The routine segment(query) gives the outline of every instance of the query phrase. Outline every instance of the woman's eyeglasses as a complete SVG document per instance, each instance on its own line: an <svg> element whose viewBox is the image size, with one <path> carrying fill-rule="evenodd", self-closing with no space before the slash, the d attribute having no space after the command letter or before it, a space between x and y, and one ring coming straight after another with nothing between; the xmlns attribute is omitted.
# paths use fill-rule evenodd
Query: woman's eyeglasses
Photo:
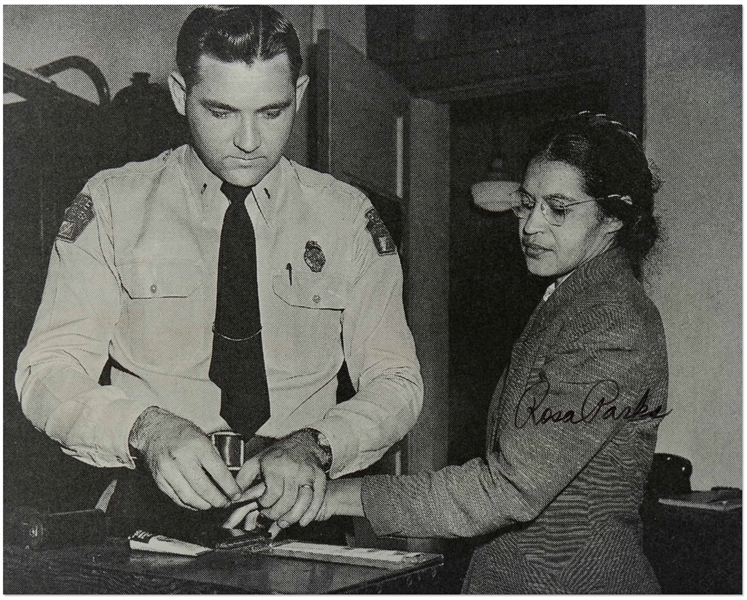
<svg viewBox="0 0 747 600"><path fill-rule="evenodd" d="M569 202L552 198L540 199L540 209L543 216L548 223L553 226L561 226L564 222L570 207L580 204L597 201L594 199ZM534 209L536 204L536 200L525 192L518 190L512 194L517 204L511 209L519 219L524 219L528 218Z"/></svg>

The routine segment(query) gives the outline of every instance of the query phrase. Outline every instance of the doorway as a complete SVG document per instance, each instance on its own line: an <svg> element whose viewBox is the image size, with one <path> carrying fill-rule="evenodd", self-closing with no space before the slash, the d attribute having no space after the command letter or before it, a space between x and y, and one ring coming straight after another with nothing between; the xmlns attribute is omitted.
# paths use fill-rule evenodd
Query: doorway
<svg viewBox="0 0 747 600"><path fill-rule="evenodd" d="M449 360L449 425L448 464L460 464L474 457L484 456L486 417L495 386L510 357L511 349L550 281L528 274L520 248L516 219L512 213L492 213L478 208L471 200L470 185L488 178L491 162L502 156L505 173L512 180L519 180L530 135L535 127L556 117L576 113L582 110L606 112L608 103L608 86L591 84L529 91L453 101L450 105L451 146L450 151L451 185L450 229Z"/></svg>

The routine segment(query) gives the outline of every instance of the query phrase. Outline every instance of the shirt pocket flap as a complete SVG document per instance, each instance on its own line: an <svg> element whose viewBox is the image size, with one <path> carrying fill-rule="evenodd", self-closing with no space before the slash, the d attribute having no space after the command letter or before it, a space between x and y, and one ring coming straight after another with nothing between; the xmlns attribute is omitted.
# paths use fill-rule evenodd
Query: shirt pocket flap
<svg viewBox="0 0 747 600"><path fill-rule="evenodd" d="M283 270L274 272L272 276L272 285L274 293L289 305L310 308L340 310L344 309L348 290L348 280L343 276L327 273L323 274L311 273L292 273L292 283L288 271Z"/></svg>
<svg viewBox="0 0 747 600"><path fill-rule="evenodd" d="M189 297L202 282L202 267L200 262L181 259L163 259L165 260L135 261L124 264L119 269L123 285L131 299L177 297Z"/></svg>

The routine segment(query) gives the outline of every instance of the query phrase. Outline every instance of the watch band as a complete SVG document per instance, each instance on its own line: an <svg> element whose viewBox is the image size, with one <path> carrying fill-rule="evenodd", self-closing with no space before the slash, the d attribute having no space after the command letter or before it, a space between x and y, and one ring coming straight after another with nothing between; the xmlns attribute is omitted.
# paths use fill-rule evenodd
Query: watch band
<svg viewBox="0 0 747 600"><path fill-rule="evenodd" d="M324 454L324 459L322 467L326 474L330 471L333 459L331 446L328 440L324 434L317 430L312 428L304 428L298 431L310 433L311 434L317 446L321 449Z"/></svg>

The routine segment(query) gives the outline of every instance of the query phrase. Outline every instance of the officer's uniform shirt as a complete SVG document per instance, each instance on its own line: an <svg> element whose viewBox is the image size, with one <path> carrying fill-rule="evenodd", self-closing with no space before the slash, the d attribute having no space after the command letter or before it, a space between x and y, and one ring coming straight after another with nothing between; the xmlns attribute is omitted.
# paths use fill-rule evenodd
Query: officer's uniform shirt
<svg viewBox="0 0 747 600"><path fill-rule="evenodd" d="M208 170L188 145L152 160L102 172L92 178L67 212L53 249L45 291L27 347L19 359L16 385L26 417L76 458L99 467L134 466L128 451L128 435L137 417L149 406L159 406L190 420L207 433L229 428L219 415L221 392L208 378L215 311L218 255L223 217L229 203L220 191L221 180ZM414 425L422 404L423 388L411 334L406 324L402 302L402 271L396 250L367 198L355 188L283 158L253 190L245 202L257 239L258 280L264 352L272 417L256 432L260 436L281 437L306 426L316 428L330 440L333 455L332 477L359 470L374 462ZM336 406L336 375L345 357L357 395ZM109 356L115 361L110 386L98 386L98 378Z"/></svg>

